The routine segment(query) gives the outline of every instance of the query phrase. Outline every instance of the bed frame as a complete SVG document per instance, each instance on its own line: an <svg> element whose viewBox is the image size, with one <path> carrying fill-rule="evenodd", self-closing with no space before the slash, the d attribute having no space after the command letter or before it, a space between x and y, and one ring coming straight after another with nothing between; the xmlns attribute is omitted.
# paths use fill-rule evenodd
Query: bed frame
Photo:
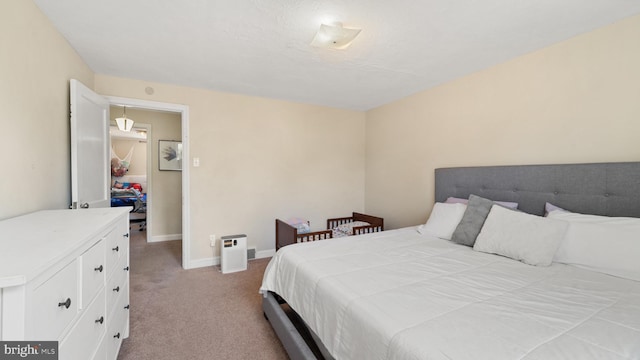
<svg viewBox="0 0 640 360"><path fill-rule="evenodd" d="M384 231L384 222L383 218L365 214L353 212L351 217L332 218L327 220L327 230L304 233L298 233L296 228L281 220L275 219L276 237L276 251L284 246L296 243L328 239L333 237L332 229L340 225L356 221L364 221L371 225L355 227L353 229L353 234L358 235L380 231Z"/></svg>
<svg viewBox="0 0 640 360"><path fill-rule="evenodd" d="M543 215L546 201L574 212L611 216L640 217L640 162L629 162L625 163L604 163L582 164L505 166L444 168L435 170L435 202L443 202L449 196L467 198L471 193L494 200L518 202L518 209L532 214ZM263 311L292 360L333 359L311 330L297 331L294 321L299 327L305 325L296 315L288 317L281 305L282 301L277 294L269 293L263 300ZM301 333L309 332L315 341L305 341Z"/></svg>

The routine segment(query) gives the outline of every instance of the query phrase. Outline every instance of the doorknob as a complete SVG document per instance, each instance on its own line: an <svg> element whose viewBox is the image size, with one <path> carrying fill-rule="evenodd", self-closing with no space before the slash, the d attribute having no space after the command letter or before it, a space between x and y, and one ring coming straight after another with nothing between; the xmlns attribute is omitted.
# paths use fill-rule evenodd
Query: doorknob
<svg viewBox="0 0 640 360"><path fill-rule="evenodd" d="M87 202L83 203L79 206L84 209L90 208L89 207L89 203L85 203Z"/></svg>

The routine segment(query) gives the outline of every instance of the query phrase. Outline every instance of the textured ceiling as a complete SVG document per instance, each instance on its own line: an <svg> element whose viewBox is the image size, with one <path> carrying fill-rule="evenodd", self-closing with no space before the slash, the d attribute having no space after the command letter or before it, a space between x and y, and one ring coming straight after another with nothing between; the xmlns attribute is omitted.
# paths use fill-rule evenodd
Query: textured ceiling
<svg viewBox="0 0 640 360"><path fill-rule="evenodd" d="M182 0L33 0L95 73L295 101L356 110L367 110L407 96L459 77L625 18L640 13L640 0L350 0ZM342 22L344 26L364 29L347 50L325 50L309 46L321 22Z"/></svg>

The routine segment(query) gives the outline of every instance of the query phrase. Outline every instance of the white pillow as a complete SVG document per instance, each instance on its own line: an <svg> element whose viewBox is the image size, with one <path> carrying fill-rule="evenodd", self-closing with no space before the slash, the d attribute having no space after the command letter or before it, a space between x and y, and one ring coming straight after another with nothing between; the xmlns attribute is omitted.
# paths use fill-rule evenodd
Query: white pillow
<svg viewBox="0 0 640 360"><path fill-rule="evenodd" d="M428 221L417 229L419 233L432 235L442 239L450 240L454 231L460 222L463 216L467 206L465 204L455 203L451 204L445 203L435 203Z"/></svg>
<svg viewBox="0 0 640 360"><path fill-rule="evenodd" d="M541 266L547 266L551 264L560 243L563 238L568 226L566 222L558 221L508 209L494 204L474 244L474 250L501 255L532 265Z"/></svg>
<svg viewBox="0 0 640 360"><path fill-rule="evenodd" d="M570 212L569 211L559 207L555 205L548 202L546 202L545 205L545 215L543 216L547 217L549 213L554 212L552 211L568 212Z"/></svg>
<svg viewBox="0 0 640 360"><path fill-rule="evenodd" d="M640 218L610 217L553 211L547 217L565 221L569 223L569 228L556 254L554 261L569 264L620 277L640 281Z"/></svg>

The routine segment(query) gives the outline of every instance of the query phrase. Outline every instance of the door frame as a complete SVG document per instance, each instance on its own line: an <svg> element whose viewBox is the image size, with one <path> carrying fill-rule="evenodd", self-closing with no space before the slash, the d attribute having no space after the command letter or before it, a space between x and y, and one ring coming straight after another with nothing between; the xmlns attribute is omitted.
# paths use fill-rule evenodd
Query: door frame
<svg viewBox="0 0 640 360"><path fill-rule="evenodd" d="M190 254L191 240L190 211L190 194L189 190L190 178L189 132L189 107L186 105L145 100L130 98L110 96L105 96L111 105L122 105L134 107L144 110L144 109L165 111L177 113L181 113L181 135L183 163L181 174L182 174L182 266L185 270L191 268ZM150 152L147 156L152 156Z"/></svg>

